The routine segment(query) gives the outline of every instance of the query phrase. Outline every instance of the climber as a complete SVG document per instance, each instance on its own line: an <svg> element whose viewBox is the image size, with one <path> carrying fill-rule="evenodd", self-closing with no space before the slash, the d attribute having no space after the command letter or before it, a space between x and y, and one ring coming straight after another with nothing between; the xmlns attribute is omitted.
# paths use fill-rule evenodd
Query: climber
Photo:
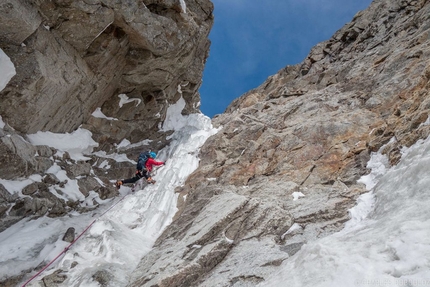
<svg viewBox="0 0 430 287"><path fill-rule="evenodd" d="M143 177L145 177L145 178L148 184L149 183L155 184L155 180L152 179L150 171L151 172L152 170L154 165L157 166L163 165L166 163L164 162L155 160L156 154L155 152L144 152L139 155L138 161L136 167L136 172L134 177L127 179L121 180L117 180L116 185L118 189L124 184L130 183L134 183Z"/></svg>

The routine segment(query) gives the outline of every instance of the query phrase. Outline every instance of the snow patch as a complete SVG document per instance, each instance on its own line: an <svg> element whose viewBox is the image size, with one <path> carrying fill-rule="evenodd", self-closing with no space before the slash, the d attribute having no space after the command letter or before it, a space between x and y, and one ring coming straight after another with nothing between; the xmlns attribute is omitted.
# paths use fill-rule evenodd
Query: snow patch
<svg viewBox="0 0 430 287"><path fill-rule="evenodd" d="M302 230L302 228L299 224L295 223L285 232L285 233L281 235L281 239L283 240L284 239L286 235L293 233L293 232Z"/></svg>
<svg viewBox="0 0 430 287"><path fill-rule="evenodd" d="M121 143L116 146L117 148L118 149L129 146L131 143L129 140L125 139L124 139L120 142Z"/></svg>
<svg viewBox="0 0 430 287"><path fill-rule="evenodd" d="M0 92L4 89L11 79L16 73L16 71L14 65L10 59L4 52L1 48L0 50Z"/></svg>
<svg viewBox="0 0 430 287"><path fill-rule="evenodd" d="M186 13L186 4L184 0L180 0L180 2L183 14L184 13Z"/></svg>
<svg viewBox="0 0 430 287"><path fill-rule="evenodd" d="M33 175L28 178L23 180L8 180L0 179L0 184L2 184L7 191L11 194L17 194L21 197L25 197L22 194L22 190L27 186L35 182L41 182L42 180L41 176L39 175Z"/></svg>
<svg viewBox="0 0 430 287"><path fill-rule="evenodd" d="M0 118L0 127L2 130L5 126L5 123L3 121L1 115Z"/></svg>
<svg viewBox="0 0 430 287"><path fill-rule="evenodd" d="M101 163L100 163L98 167L101 169L106 168L104 169L109 169L110 167L110 166L107 160L105 160Z"/></svg>
<svg viewBox="0 0 430 287"><path fill-rule="evenodd" d="M133 160L131 160L124 154L120 154L116 153L108 154L104 151L96 151L98 152L94 152L93 154L101 158L107 158L112 159L118 162L130 162L134 164L136 164L137 163Z"/></svg>
<svg viewBox="0 0 430 287"><path fill-rule="evenodd" d="M224 236L225 240L230 244L233 244L234 242L234 240L230 239L226 236Z"/></svg>
<svg viewBox="0 0 430 287"><path fill-rule="evenodd" d="M40 131L35 134L31 134L27 136L30 142L34 145L44 145L52 147L56 149L61 152L68 152L71 158L72 159L77 161L80 160L88 160L91 158L83 156L86 154L91 154L94 148L99 145L92 139L92 133L88 130L80 128L75 131L71 133L67 133L63 134L49 132L42 132Z"/></svg>
<svg viewBox="0 0 430 287"><path fill-rule="evenodd" d="M294 192L292 193L293 199L293 201L295 201L299 199L300 197L304 197L305 195L303 193L299 192Z"/></svg>
<svg viewBox="0 0 430 287"><path fill-rule="evenodd" d="M146 139L142 141L132 144L131 143L129 140L125 139L124 139L120 142L121 143L116 146L118 150L122 150L121 151L138 147L144 146L148 146L152 141L153 140Z"/></svg>
<svg viewBox="0 0 430 287"><path fill-rule="evenodd" d="M118 120L118 119L111 117L107 117L107 116L102 113L104 112L102 112L100 107L98 107L92 114L93 117L99 118L103 118L109 120Z"/></svg>
<svg viewBox="0 0 430 287"><path fill-rule="evenodd" d="M65 182L64 186L60 187L61 186L50 187L50 192L54 194L58 197L66 201L72 200L73 201L82 201L86 198L80 191L77 180L71 179L67 176L67 172L55 163L45 173L50 173L56 176L60 181ZM59 192L57 191L61 191L61 195Z"/></svg>
<svg viewBox="0 0 430 287"><path fill-rule="evenodd" d="M161 130L165 132L168 131L176 131L181 129L185 127L188 129L201 130L205 130L208 126L212 126L210 118L207 117L201 114L182 115L182 112L185 107L186 103L182 96L176 103L169 106L166 113L166 118L162 126ZM172 139L171 135L168 139ZM216 129L215 132L216 132L220 129Z"/></svg>
<svg viewBox="0 0 430 287"><path fill-rule="evenodd" d="M372 170L371 171L368 175L366 175L361 177L358 181L358 183L363 183L366 187L366 189L370 191L376 184L381 176L385 174L390 165L389 162L388 157L379 152L372 152L371 157L368 163L367 164L367 168Z"/></svg>
<svg viewBox="0 0 430 287"><path fill-rule="evenodd" d="M118 96L120 99L119 103L119 107L122 108L123 105L131 102L136 101L136 107L141 103L141 99L135 98L129 98L127 95L123 94L119 94Z"/></svg>

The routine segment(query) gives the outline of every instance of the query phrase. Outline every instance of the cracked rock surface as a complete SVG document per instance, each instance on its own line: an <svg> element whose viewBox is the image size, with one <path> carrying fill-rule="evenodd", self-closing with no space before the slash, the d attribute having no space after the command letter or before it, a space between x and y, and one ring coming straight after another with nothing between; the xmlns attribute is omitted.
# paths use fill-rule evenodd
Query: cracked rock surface
<svg viewBox="0 0 430 287"><path fill-rule="evenodd" d="M92 131L98 142L105 144L102 148L109 150L110 144L117 143L127 137L132 143L146 138L160 141L162 145L166 143L165 134L158 132L158 126L164 119L167 108L182 96L186 102L185 113L197 112L200 99L199 90L203 70L209 50L208 35L213 23L213 4L208 0L190 1L183 8L180 0L155 1L151 0L139 1L86 0L66 1L60 0L44 1L6 0L0 4L0 46L16 67L16 74L0 94L0 114L5 122L21 133L34 133L41 130L61 133L75 131L80 125ZM117 119L112 121L90 116L98 107L106 116ZM120 106L120 97L122 93L133 100ZM181 85L181 94L177 91Z"/></svg>
<svg viewBox="0 0 430 287"><path fill-rule="evenodd" d="M315 46L303 62L294 66L288 66L269 78L259 87L243 95L232 103L225 113L213 118L214 125L223 128L208 140L202 149L200 166L177 192L186 197L185 202L180 201L179 211L174 221L158 240L155 247L143 260L135 271L132 286L254 286L276 271L279 265L297 252L303 244L340 230L349 218L348 209L354 206L358 196L365 191L365 186L356 181L369 172L366 167L371 154L381 149L393 165L399 161L401 147L407 147L430 134L427 122L430 106L430 1L416 1L378 0L372 3L369 8L359 13L330 39Z"/></svg>

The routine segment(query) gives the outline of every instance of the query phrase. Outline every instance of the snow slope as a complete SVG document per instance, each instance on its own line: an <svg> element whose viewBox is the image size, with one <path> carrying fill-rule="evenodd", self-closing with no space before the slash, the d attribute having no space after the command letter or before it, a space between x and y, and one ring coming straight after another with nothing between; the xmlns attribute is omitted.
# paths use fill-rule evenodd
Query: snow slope
<svg viewBox="0 0 430 287"><path fill-rule="evenodd" d="M374 154L368 165L372 170L371 174L361 179L372 191L361 196L356 207L351 210L352 218L342 231L303 246L301 250L283 264L279 272L258 286L278 286L301 287L305 286L326 287L370 286L430 286L430 173L430 137L425 140L421 140L408 149L404 149L402 159L398 165L390 168L387 159L379 153Z"/></svg>

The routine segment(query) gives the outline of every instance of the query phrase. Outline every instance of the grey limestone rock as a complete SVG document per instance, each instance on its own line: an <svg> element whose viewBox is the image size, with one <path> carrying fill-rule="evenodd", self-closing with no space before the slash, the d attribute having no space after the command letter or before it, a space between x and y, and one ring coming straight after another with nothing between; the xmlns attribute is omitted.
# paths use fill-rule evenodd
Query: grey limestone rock
<svg viewBox="0 0 430 287"><path fill-rule="evenodd" d="M73 227L69 227L63 237L62 240L67 242L72 243L75 239L75 228Z"/></svg>
<svg viewBox="0 0 430 287"><path fill-rule="evenodd" d="M5 89L0 92L0 112L4 121L18 131L24 133L33 133L40 130L56 132L70 132L82 125L91 130L99 142L118 142L126 137L134 141L141 140L144 134L148 138L161 139L163 135L157 133L159 123L163 121L168 105L174 103L182 96L186 102L186 113L196 112L203 69L209 50L208 35L213 22L211 1L201 0L188 3L184 12L180 1L77 1L5 1L0 7L0 43L5 53L10 57L16 68L16 74ZM95 118L91 115L99 106L105 115L117 119L113 121ZM136 100L120 106L120 93ZM178 93L178 85L182 85L182 93Z"/></svg>
<svg viewBox="0 0 430 287"><path fill-rule="evenodd" d="M239 97L230 105L225 113L214 117L213 124L222 129L206 141L200 152L200 166L179 190L181 196L187 194L186 201L178 205L179 213L135 271L130 286L255 286L297 252L305 243L341 230L349 218L348 209L355 205L355 199L366 190L357 180L369 171L365 168L371 153L383 147L393 165L399 160L401 147L410 145L430 134L430 126L422 124L428 119L430 92L430 3L426 1L406 1L385 0L373 2L369 8L359 13L330 39L315 46L303 62L295 66L288 66L266 80L263 84ZM202 218L215 217L211 207L224 197L219 214L233 207L235 202L244 202L231 213L209 225ZM227 241L231 244L227 248L222 243Z"/></svg>

